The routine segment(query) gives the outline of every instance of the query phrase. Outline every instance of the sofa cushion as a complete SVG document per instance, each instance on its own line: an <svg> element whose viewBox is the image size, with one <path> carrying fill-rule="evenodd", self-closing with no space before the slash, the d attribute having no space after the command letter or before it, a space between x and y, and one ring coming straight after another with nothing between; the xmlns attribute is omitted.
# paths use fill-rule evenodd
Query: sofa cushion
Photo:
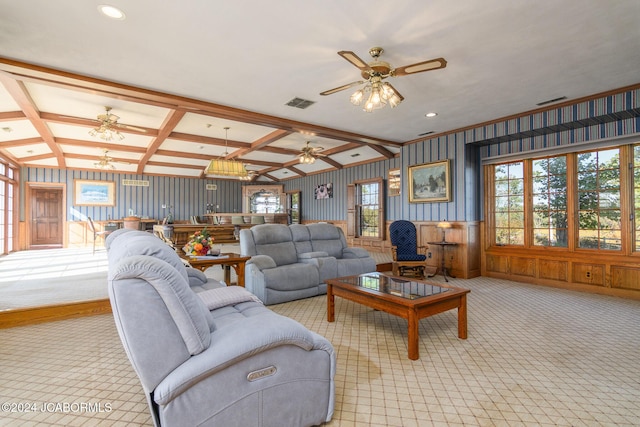
<svg viewBox="0 0 640 427"><path fill-rule="evenodd" d="M226 306L235 305L244 302L250 302L252 301L262 303L257 297L246 290L245 288L237 286L230 286L228 287L213 289L201 292L196 295L204 302L208 310L214 310Z"/></svg>
<svg viewBox="0 0 640 427"><path fill-rule="evenodd" d="M122 259L132 255L145 255L164 260L172 266L188 281L188 277L184 263L171 247L163 243L155 235L142 231L131 230L126 234L126 238L114 239L111 243L108 254L109 262L114 264Z"/></svg>
<svg viewBox="0 0 640 427"><path fill-rule="evenodd" d="M331 224L325 223L316 223L307 225L310 235L313 251L323 251L336 258L342 258L344 245L341 239L342 235L339 228Z"/></svg>
<svg viewBox="0 0 640 427"><path fill-rule="evenodd" d="M295 263L288 265L276 268L264 270L263 272L267 289L268 288L282 291L297 290L317 286L320 282L318 267L310 264Z"/></svg>
<svg viewBox="0 0 640 427"><path fill-rule="evenodd" d="M281 224L266 224L254 226L251 230L255 244L257 255L266 255L272 257L277 266L292 264L297 262L297 253L292 238L291 232L288 226Z"/></svg>
<svg viewBox="0 0 640 427"><path fill-rule="evenodd" d="M293 224L289 226L291 232L293 241L297 251L298 255L305 253L313 252L313 249L310 238L310 234L307 226L300 224Z"/></svg>
<svg viewBox="0 0 640 427"><path fill-rule="evenodd" d="M114 282L131 278L145 280L157 291L170 313L181 335L188 350L191 355L198 354L208 348L211 342L211 316L204 303L189 287L185 278L174 268L165 261L145 255L133 255L122 260L109 270L110 274L110 280Z"/></svg>

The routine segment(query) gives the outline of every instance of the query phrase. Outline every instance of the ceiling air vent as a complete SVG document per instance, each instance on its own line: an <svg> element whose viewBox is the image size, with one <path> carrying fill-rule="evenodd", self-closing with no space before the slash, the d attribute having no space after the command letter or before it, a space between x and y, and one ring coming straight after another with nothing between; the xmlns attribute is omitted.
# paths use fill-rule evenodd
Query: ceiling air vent
<svg viewBox="0 0 640 427"><path fill-rule="evenodd" d="M301 109L305 109L315 103L314 101L307 100L300 98L296 97L285 104L289 106Z"/></svg>
<svg viewBox="0 0 640 427"><path fill-rule="evenodd" d="M567 97L566 96L562 96L557 98L541 102L536 104L538 106L542 106L560 101L567 99Z"/></svg>
<svg viewBox="0 0 640 427"><path fill-rule="evenodd" d="M423 133L422 133L418 135L420 137L432 134L435 132L433 131L428 131Z"/></svg>

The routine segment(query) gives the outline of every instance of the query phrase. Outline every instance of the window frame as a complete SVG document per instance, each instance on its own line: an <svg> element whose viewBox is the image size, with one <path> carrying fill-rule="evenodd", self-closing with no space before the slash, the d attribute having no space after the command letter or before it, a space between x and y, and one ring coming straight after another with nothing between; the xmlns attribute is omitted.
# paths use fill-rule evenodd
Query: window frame
<svg viewBox="0 0 640 427"><path fill-rule="evenodd" d="M485 188L485 232L487 237L486 248L493 250L533 250L539 252L569 252L587 254L597 253L615 256L622 255L640 256L640 245L637 241L635 230L640 228L640 220L634 213L640 206L635 207L634 191L640 191L634 188L634 151L640 144L636 141L630 144L618 145L595 145L582 150L569 152L565 151L548 153L541 152L535 157L522 158L517 156L506 156L500 161L493 159L485 164L484 170ZM604 151L619 148L619 180L621 243L619 249L587 248L579 248L578 183L578 154ZM536 245L534 238L534 217L533 194L534 189L533 168L534 160L566 156L567 207L567 246ZM495 167L518 162L524 162L525 212L525 245L497 244L496 234L495 183Z"/></svg>
<svg viewBox="0 0 640 427"><path fill-rule="evenodd" d="M384 220L385 216L384 180L381 178L373 178L375 179L357 180L347 186L347 237L364 240L371 240L380 241L385 239L385 224ZM375 183L378 187L378 194L377 201L378 211L376 216L377 228L378 231L376 236L367 236L363 235L360 220L362 207L361 190L363 186Z"/></svg>

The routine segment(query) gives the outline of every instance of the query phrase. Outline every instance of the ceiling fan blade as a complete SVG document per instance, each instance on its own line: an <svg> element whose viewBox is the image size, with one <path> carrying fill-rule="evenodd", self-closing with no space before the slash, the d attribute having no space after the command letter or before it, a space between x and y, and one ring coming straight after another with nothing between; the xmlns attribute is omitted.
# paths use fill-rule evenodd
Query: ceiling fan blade
<svg viewBox="0 0 640 427"><path fill-rule="evenodd" d="M352 64L358 68L363 71L369 71L371 70L370 66L353 52L351 51L339 51L338 54Z"/></svg>
<svg viewBox="0 0 640 427"><path fill-rule="evenodd" d="M447 61L443 58L437 58L430 60L421 62L397 68L393 70L392 75L396 76L400 76L422 72L438 69L445 68L447 63Z"/></svg>
<svg viewBox="0 0 640 427"><path fill-rule="evenodd" d="M322 92L319 94L324 96L332 94L349 88L360 84L363 84L365 82L362 80L354 82L338 87Z"/></svg>

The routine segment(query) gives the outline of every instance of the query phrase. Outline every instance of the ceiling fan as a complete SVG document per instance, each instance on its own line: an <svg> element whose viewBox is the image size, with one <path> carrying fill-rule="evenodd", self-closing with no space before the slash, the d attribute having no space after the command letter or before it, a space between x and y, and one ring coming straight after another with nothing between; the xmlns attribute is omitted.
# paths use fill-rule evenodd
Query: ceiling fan
<svg viewBox="0 0 640 427"><path fill-rule="evenodd" d="M108 155L108 150L103 148L103 155L99 157L97 162L94 163L94 166L99 169L108 170L114 170L116 169L113 163L131 164L127 162L116 160Z"/></svg>
<svg viewBox="0 0 640 427"><path fill-rule="evenodd" d="M310 147L310 141L306 141L306 146L302 148L300 153L298 155L300 163L307 164L313 164L318 157L324 157L326 155L319 153L325 149L322 147Z"/></svg>
<svg viewBox="0 0 640 427"><path fill-rule="evenodd" d="M367 63L351 51L339 51L339 55L361 70L361 75L364 80L355 81L320 93L325 96L365 83L365 87L354 92L350 100L355 105L360 105L368 94L364 107L364 111L371 112L375 109L384 107L388 103L393 109L405 99L390 83L381 81L389 77L397 77L444 68L448 62L443 58L436 58L397 68L393 68L390 64L379 59L384 50L380 47L374 47L368 50L374 61Z"/></svg>
<svg viewBox="0 0 640 427"><path fill-rule="evenodd" d="M99 125L95 128L89 131L89 135L100 138L106 141L119 140L125 139L124 137L118 130L118 128L130 129L142 132L146 132L145 129L118 123L120 117L112 113L111 114L112 107L106 106L104 114L99 114L97 118Z"/></svg>

